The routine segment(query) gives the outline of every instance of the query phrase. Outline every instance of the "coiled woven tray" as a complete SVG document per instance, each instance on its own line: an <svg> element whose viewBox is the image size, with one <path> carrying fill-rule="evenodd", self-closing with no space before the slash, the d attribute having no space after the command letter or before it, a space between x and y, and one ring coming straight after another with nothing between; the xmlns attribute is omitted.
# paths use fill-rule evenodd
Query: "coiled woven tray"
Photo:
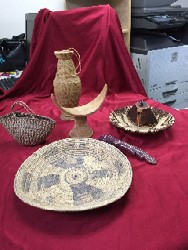
<svg viewBox="0 0 188 250"><path fill-rule="evenodd" d="M144 134L151 133L156 133L162 130L164 130L170 127L175 123L175 119L173 115L169 113L162 110L156 108L152 108L153 113L155 116L157 120L157 124L156 124L152 126L138 126L132 121L128 118L127 114L129 110L132 106L128 106L126 107L120 108L114 111L109 115L109 119L111 123L115 126L123 129L128 132Z"/></svg>
<svg viewBox="0 0 188 250"><path fill-rule="evenodd" d="M131 184L132 178L132 169L130 163L124 154L120 152L117 148L104 142L89 138L80 139L68 138L63 140L57 141L41 148L31 155L20 167L15 177L14 186L15 193L20 199L26 203L36 207L48 210L65 211L77 211L93 209L99 207L104 206L115 201L123 196L127 191Z"/></svg>

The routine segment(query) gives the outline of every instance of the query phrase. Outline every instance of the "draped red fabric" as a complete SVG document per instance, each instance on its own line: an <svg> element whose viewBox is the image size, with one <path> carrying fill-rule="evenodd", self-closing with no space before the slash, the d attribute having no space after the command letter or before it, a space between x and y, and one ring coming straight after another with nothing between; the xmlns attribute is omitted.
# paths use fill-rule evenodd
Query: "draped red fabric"
<svg viewBox="0 0 188 250"><path fill-rule="evenodd" d="M187 196L188 159L187 155L188 143L188 112L176 110L147 98L144 90L131 61L129 54L125 48L119 21L115 12L109 5L84 8L67 11L57 11L53 12L46 9L40 10L36 17L32 40L30 61L16 85L9 91L0 91L0 110L1 120L3 115L9 113L11 104L18 100L24 101L37 114L50 117L56 121L55 127L50 135L43 144L31 147L19 145L5 129L0 124L0 246L0 250L67 250L101 250L150 249L154 250L163 249L175 250L188 248L187 213L188 209ZM119 200L105 207L83 212L66 212L46 211L26 204L16 197L14 190L14 177L20 166L30 155L43 146L60 139L69 137L69 132L73 126L73 121L61 121L60 116L60 111L51 100L50 95L53 90L53 80L55 75L57 62L53 51L71 48L75 48L80 53L82 68L80 76L82 83L82 95L80 103L86 103L93 99L102 88L104 83L108 83L108 94L100 109L95 113L88 117L88 123L94 131L93 138L98 138L104 134L110 134L141 148L157 158L157 165L152 166L128 153L124 152L131 164L133 172L133 180L128 192ZM142 135L129 133L112 125L109 121L109 114L115 109L133 104L140 100L146 100L150 105L164 110L174 115L175 123L172 127L158 133Z"/></svg>
<svg viewBox="0 0 188 250"><path fill-rule="evenodd" d="M23 73L22 77L11 91L1 93L1 98L19 96L31 93L34 93L42 97L49 96L52 91L52 84L56 70L57 60L54 54L54 50L60 50L72 47L78 51L81 57L82 70L80 76L82 80L82 89L83 93L94 91L99 91L106 82L109 86L109 92L115 92L123 90L131 90L136 93L146 94L141 84L125 46L122 37L120 23L114 10L109 5L96 7L77 9L69 11L60 11L52 12L46 9L42 9L38 14L36 18L31 45L31 58L29 63Z"/></svg>

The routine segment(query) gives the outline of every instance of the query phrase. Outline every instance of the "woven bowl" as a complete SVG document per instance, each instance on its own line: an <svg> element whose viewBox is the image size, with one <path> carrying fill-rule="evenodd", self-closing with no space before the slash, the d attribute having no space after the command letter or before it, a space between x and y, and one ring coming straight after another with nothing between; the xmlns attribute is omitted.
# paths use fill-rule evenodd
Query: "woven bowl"
<svg viewBox="0 0 188 250"><path fill-rule="evenodd" d="M55 121L48 117L34 114L30 108L24 103L20 101L18 101L12 105L11 110L12 112L4 116L0 117L0 122L11 136L20 144L30 146L40 144L48 137L55 125ZM29 113L19 112L13 112L13 107L18 104L24 107Z"/></svg>

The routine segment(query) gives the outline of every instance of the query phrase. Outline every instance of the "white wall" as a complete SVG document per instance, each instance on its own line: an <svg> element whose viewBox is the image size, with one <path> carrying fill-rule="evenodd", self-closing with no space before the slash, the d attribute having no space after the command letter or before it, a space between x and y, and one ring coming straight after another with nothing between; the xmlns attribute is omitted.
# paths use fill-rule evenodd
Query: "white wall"
<svg viewBox="0 0 188 250"><path fill-rule="evenodd" d="M175 4L177 5L178 4L182 6L183 7L188 7L188 0L178 0Z"/></svg>
<svg viewBox="0 0 188 250"><path fill-rule="evenodd" d="M5 37L6 38L10 38L15 35L18 35L25 32L25 14L28 13L35 13L39 11L40 9L44 8L48 8L48 9L53 11L58 10L65 10L64 5L65 1L63 0L11 0L0 0L0 39Z"/></svg>
<svg viewBox="0 0 188 250"><path fill-rule="evenodd" d="M25 32L25 14L28 13L35 13L39 11L39 10L43 8L47 8L53 11L54 10L64 10L65 8L65 0L16 0L18 1L12 0L0 0L0 39L5 37L6 38L10 38L15 35L18 35ZM179 4L183 7L188 7L188 0L179 0L174 4Z"/></svg>

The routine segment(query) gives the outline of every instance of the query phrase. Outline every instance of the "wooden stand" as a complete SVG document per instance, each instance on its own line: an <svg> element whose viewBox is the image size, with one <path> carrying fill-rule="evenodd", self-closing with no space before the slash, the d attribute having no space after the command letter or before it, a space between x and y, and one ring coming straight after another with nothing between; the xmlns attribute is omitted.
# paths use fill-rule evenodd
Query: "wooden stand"
<svg viewBox="0 0 188 250"><path fill-rule="evenodd" d="M93 100L85 105L80 106L72 108L61 107L61 109L72 116L74 116L74 126L70 133L69 132L70 137L83 138L91 137L93 134L93 130L88 126L87 121L87 116L90 115L98 110L102 104L105 98L107 91L107 85L105 84L102 90L98 96Z"/></svg>

